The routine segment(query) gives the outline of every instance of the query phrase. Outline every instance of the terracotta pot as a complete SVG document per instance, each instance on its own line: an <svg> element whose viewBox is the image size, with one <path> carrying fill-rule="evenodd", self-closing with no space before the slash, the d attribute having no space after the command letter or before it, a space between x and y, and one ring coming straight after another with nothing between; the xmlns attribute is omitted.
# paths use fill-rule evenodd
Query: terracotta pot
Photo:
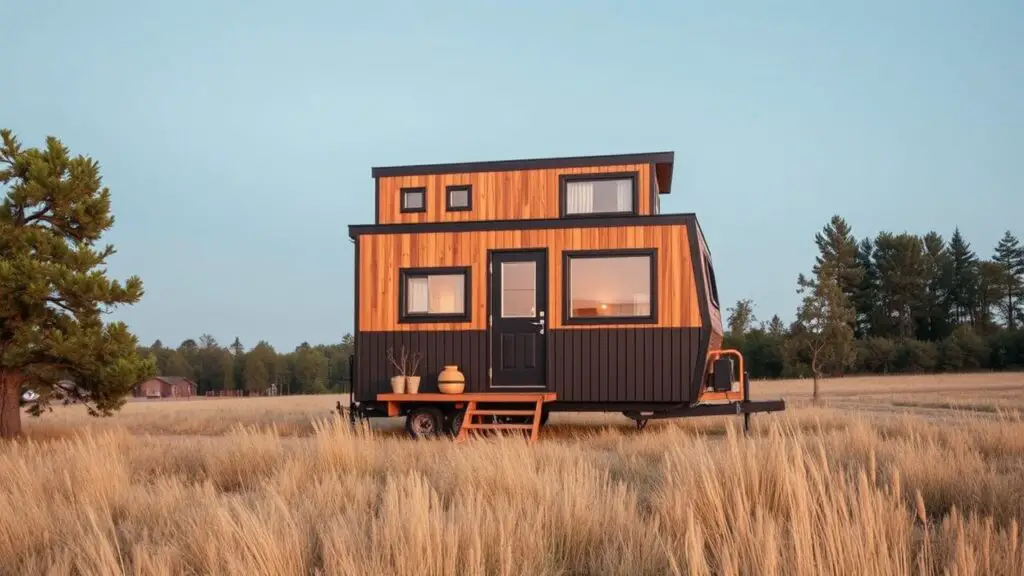
<svg viewBox="0 0 1024 576"><path fill-rule="evenodd" d="M421 376L406 376L405 378L406 394L416 394L418 390L420 384Z"/></svg>
<svg viewBox="0 0 1024 576"><path fill-rule="evenodd" d="M458 365L445 365L438 377L438 388L441 393L450 394L459 394L463 392L465 388L465 377L458 369Z"/></svg>
<svg viewBox="0 0 1024 576"><path fill-rule="evenodd" d="M391 377L391 388L393 393L398 394L404 394L406 385L406 377L399 375Z"/></svg>

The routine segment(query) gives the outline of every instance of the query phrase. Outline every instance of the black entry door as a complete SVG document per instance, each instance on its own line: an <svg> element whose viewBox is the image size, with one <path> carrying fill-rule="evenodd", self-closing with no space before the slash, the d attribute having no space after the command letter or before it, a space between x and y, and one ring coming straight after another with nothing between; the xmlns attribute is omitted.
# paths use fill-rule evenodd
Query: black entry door
<svg viewBox="0 0 1024 576"><path fill-rule="evenodd" d="M491 252L490 271L491 388L546 388L545 374L547 321L547 255L545 250L531 251Z"/></svg>

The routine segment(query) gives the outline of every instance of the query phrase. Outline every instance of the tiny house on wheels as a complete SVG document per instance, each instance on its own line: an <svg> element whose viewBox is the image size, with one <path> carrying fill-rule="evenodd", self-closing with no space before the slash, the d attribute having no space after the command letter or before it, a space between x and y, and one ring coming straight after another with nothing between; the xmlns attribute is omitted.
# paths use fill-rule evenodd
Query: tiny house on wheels
<svg viewBox="0 0 1024 576"><path fill-rule="evenodd" d="M652 153L372 168L376 198L375 223L348 227L355 246L355 337L350 418L406 416L406 429L414 438L447 433L464 439L469 429L527 429L534 441L551 411L620 412L643 426L649 419L704 415L743 414L747 425L750 413L784 410L782 400L752 402L741 353L722 349L722 316L711 253L695 214L661 214L660 198L671 191L674 153Z"/></svg>

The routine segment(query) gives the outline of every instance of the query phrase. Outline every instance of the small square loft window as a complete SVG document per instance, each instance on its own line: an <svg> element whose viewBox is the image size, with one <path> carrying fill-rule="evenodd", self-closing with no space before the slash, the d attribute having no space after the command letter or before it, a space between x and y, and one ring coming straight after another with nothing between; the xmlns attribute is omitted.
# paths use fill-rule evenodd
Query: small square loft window
<svg viewBox="0 0 1024 576"><path fill-rule="evenodd" d="M447 211L470 211L472 208L471 195L472 189L471 185L455 185L446 187L446 207Z"/></svg>
<svg viewBox="0 0 1024 576"><path fill-rule="evenodd" d="M426 198L425 200L426 191L426 187L418 187L414 188L405 188L401 189L401 212L426 212Z"/></svg>

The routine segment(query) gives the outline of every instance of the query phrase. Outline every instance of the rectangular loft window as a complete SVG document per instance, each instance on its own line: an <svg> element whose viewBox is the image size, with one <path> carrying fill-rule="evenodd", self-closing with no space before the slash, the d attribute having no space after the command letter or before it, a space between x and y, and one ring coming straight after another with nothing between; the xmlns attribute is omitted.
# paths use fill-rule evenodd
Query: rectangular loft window
<svg viewBox="0 0 1024 576"><path fill-rule="evenodd" d="M401 212L426 212L426 187L416 187L414 188L402 188L400 192L401 196Z"/></svg>
<svg viewBox="0 0 1024 576"><path fill-rule="evenodd" d="M470 320L470 295L471 291L469 267L454 267L450 268L416 268L400 269L399 304L399 323L422 322L464 322Z"/></svg>
<svg viewBox="0 0 1024 576"><path fill-rule="evenodd" d="M582 251L564 253L563 274L565 285L563 317L566 324L656 323L657 319L657 263L656 250L651 249L629 250Z"/></svg>
<svg viewBox="0 0 1024 576"><path fill-rule="evenodd" d="M562 216L596 216L616 214L637 214L637 190L638 172L584 175L560 175L560 204Z"/></svg>
<svg viewBox="0 0 1024 576"><path fill-rule="evenodd" d="M472 208L472 202L471 198L472 190L472 185L456 185L446 187L446 211L470 211Z"/></svg>

